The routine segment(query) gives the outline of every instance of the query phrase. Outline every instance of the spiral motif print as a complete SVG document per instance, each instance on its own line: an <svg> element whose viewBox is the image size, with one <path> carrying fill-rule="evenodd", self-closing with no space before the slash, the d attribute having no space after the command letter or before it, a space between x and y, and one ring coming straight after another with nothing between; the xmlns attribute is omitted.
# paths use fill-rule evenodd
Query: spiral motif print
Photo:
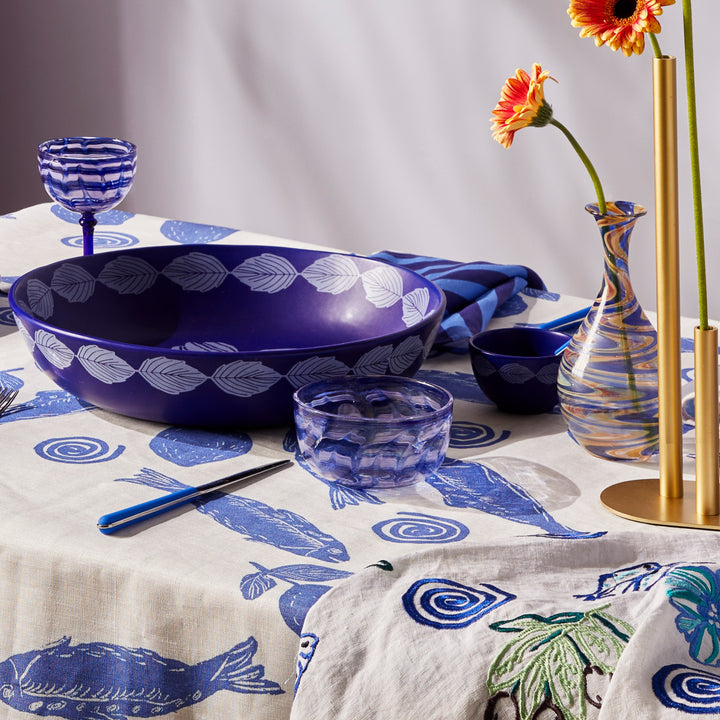
<svg viewBox="0 0 720 720"><path fill-rule="evenodd" d="M16 324L13 312L10 308L0 308L0 325L15 326Z"/></svg>
<svg viewBox="0 0 720 720"><path fill-rule="evenodd" d="M85 464L105 462L115 459L124 452L126 446L120 445L112 451L106 442L96 438L81 436L63 438L51 438L36 445L34 449L37 454L44 459L56 462L72 464Z"/></svg>
<svg viewBox="0 0 720 720"><path fill-rule="evenodd" d="M663 705L691 714L720 714L720 675L678 664L664 666L653 677L652 681L654 693Z"/></svg>
<svg viewBox="0 0 720 720"><path fill-rule="evenodd" d="M112 231L96 231L94 233L94 239L93 243L95 248L116 249L129 247L139 243L138 238L130 234ZM67 246L74 248L83 248L83 235L74 235L62 238L60 242Z"/></svg>
<svg viewBox="0 0 720 720"><path fill-rule="evenodd" d="M435 543L448 543L460 541L468 535L469 531L465 525L453 520L420 513L404 512L399 512L398 515L407 516L393 518L376 523L372 528L377 535L384 540L396 543L426 544Z"/></svg>
<svg viewBox="0 0 720 720"><path fill-rule="evenodd" d="M465 627L507 602L515 599L515 595L503 591L491 585L483 584L480 589L469 587L451 580L435 578L426 578L414 582L402 597L403 604L407 613L418 623L439 629L455 629Z"/></svg>
<svg viewBox="0 0 720 720"><path fill-rule="evenodd" d="M449 447L460 449L485 447L502 442L510 436L510 430L502 430L498 435L491 426L464 421L454 421L451 427Z"/></svg>
<svg viewBox="0 0 720 720"><path fill-rule="evenodd" d="M586 207L595 217L603 239L605 262L602 286L597 299L563 355L558 375L558 392L561 409L573 438L590 453L601 458L630 461L647 460L656 451L658 440L658 405L657 336L654 328L645 315L633 291L628 270L629 238L637 219L646 213L644 209L631 203L609 203L607 215L598 214L596 206Z"/></svg>

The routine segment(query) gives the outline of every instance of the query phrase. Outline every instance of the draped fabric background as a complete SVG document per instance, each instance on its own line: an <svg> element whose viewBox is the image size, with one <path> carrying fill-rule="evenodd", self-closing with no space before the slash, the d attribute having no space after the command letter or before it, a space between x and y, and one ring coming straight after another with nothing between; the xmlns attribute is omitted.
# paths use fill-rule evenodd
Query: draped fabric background
<svg viewBox="0 0 720 720"><path fill-rule="evenodd" d="M642 305L655 307L651 79L651 51L629 58L579 38L566 13L568 0L107 0L3 0L0 10L0 143L0 213L47 200L35 168L35 146L46 138L71 134L118 135L139 145L139 174L123 209L245 229L368 253L382 248L466 260L527 264L539 273L551 289L588 297L598 292L602 261L599 234L583 205L594 200L593 187L574 150L554 127L523 130L508 151L491 139L488 118L507 76L538 61L559 81L545 86L556 116L571 129L595 163L609 199L628 199L645 205L649 212L633 234L631 257L633 280ZM720 288L711 288L720 255L715 207L720 181L716 125L715 58L711 29L720 23L720 5L714 0L695 0L695 39L711 316L720 317ZM696 285L683 69L679 62L681 197L682 312L697 316ZM662 14L661 45L665 53L682 56L682 13L679 1Z"/></svg>

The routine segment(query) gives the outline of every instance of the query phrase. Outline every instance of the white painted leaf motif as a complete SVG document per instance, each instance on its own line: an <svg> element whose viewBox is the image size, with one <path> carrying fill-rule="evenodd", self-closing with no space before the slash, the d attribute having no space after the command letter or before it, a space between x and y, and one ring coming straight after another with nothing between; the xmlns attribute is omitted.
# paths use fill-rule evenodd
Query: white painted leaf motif
<svg viewBox="0 0 720 720"><path fill-rule="evenodd" d="M393 351L389 360L389 366L392 374L399 375L406 371L418 358L422 358L424 348L421 340L419 336L411 336L402 341Z"/></svg>
<svg viewBox="0 0 720 720"><path fill-rule="evenodd" d="M98 276L98 280L105 285L121 294L128 294L139 295L149 289L154 283L159 274L155 268L142 258L134 257L121 257L109 262L102 270Z"/></svg>
<svg viewBox="0 0 720 720"><path fill-rule="evenodd" d="M336 254L319 259L302 271L301 275L319 291L336 295L349 290L353 287L360 275L357 266L350 256Z"/></svg>
<svg viewBox="0 0 720 720"><path fill-rule="evenodd" d="M221 285L229 273L222 263L215 257L207 253L197 252L191 252L173 260L161 271L167 278L181 286L185 290L201 292L205 292L215 289Z"/></svg>
<svg viewBox="0 0 720 720"><path fill-rule="evenodd" d="M282 378L281 374L257 361L243 361L239 360L221 366L215 372L212 377L213 382L226 393L241 397L248 397L265 392Z"/></svg>
<svg viewBox="0 0 720 720"><path fill-rule="evenodd" d="M78 360L89 374L104 383L109 384L124 382L135 373L134 369L124 360L111 351L94 345L84 345L78 350L77 355Z"/></svg>
<svg viewBox="0 0 720 720"><path fill-rule="evenodd" d="M84 303L93 295L95 287L95 279L82 267L69 263L64 263L54 272L51 282L52 289L69 302L77 302Z"/></svg>
<svg viewBox="0 0 720 720"><path fill-rule="evenodd" d="M334 377L348 375L350 368L334 357L313 357L296 363L287 374L287 379L296 389L310 382Z"/></svg>
<svg viewBox="0 0 720 720"><path fill-rule="evenodd" d="M51 289L46 284L39 280L32 278L27 282L27 292L28 302L32 313L42 319L46 319L53 315L54 307L54 301Z"/></svg>
<svg viewBox="0 0 720 720"><path fill-rule="evenodd" d="M539 370L536 376L539 381L544 384L551 385L557 383L558 369L558 365L554 363L546 365Z"/></svg>
<svg viewBox="0 0 720 720"><path fill-rule="evenodd" d="M428 288L423 287L415 289L403 297L402 302L402 320L408 328L419 323L426 317L427 309L429 304L430 296Z"/></svg>
<svg viewBox="0 0 720 720"><path fill-rule="evenodd" d="M367 299L378 308L386 308L391 306L400 300L402 296L402 278L398 271L394 268L390 266L383 266L364 273L361 275Z"/></svg>
<svg viewBox="0 0 720 720"><path fill-rule="evenodd" d="M527 368L517 363L509 363L499 368L499 372L502 378L507 382L514 384L524 384L534 377L534 373Z"/></svg>
<svg viewBox="0 0 720 720"><path fill-rule="evenodd" d="M138 371L143 378L151 385L157 389L168 394L176 395L194 390L207 379L201 372L190 366L184 361L167 358L162 356L144 360Z"/></svg>
<svg viewBox="0 0 720 720"><path fill-rule="evenodd" d="M238 352L236 347L228 343L216 341L195 342L191 341L181 345L173 346L173 349L191 352Z"/></svg>
<svg viewBox="0 0 720 720"><path fill-rule="evenodd" d="M393 349L393 345L384 345L375 348L364 354L353 367L353 371L355 375L384 375L387 369L389 360Z"/></svg>
<svg viewBox="0 0 720 720"><path fill-rule="evenodd" d="M67 368L72 362L74 356L72 351L54 335L44 330L37 330L34 339L36 348L45 356L50 363L59 369Z"/></svg>
<svg viewBox="0 0 720 720"><path fill-rule="evenodd" d="M294 267L286 258L270 253L265 253L249 258L239 265L232 271L232 275L245 284L249 286L252 291L274 293L287 289L296 279L298 273Z"/></svg>

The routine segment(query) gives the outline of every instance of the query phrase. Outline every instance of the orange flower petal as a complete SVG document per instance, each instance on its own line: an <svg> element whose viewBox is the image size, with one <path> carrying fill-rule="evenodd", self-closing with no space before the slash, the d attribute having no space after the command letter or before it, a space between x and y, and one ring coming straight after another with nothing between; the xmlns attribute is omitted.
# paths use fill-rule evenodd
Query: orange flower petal
<svg viewBox="0 0 720 720"><path fill-rule="evenodd" d="M492 112L493 138L506 148L511 146L516 131L532 124L547 124L551 116L551 111L544 98L543 84L548 78L552 79L548 71L543 71L539 64L534 64L530 75L522 69L516 70L515 76L508 79L502 89L500 100ZM543 123L537 118L540 113L545 119Z"/></svg>
<svg viewBox="0 0 720 720"><path fill-rule="evenodd" d="M649 32L655 34L662 30L657 17L662 14L664 6L675 4L675 0L570 0L570 5L567 11L571 18L571 25L580 28L580 37L593 37L597 46L606 44L613 50L621 50L626 56L643 53L645 44L644 35Z"/></svg>

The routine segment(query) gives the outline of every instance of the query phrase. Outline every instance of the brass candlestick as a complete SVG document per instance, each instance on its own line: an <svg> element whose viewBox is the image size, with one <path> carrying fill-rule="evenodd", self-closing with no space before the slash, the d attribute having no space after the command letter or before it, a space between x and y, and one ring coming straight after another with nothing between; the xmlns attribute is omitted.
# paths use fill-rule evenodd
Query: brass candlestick
<svg viewBox="0 0 720 720"><path fill-rule="evenodd" d="M655 524L720 530L720 516L718 512L718 434L717 331L696 331L696 482L683 482L680 347L677 139L676 58L667 56L653 59L656 235L656 265L658 325L658 369L660 478L629 481L608 487L601 495L601 502L611 511L628 519Z"/></svg>

